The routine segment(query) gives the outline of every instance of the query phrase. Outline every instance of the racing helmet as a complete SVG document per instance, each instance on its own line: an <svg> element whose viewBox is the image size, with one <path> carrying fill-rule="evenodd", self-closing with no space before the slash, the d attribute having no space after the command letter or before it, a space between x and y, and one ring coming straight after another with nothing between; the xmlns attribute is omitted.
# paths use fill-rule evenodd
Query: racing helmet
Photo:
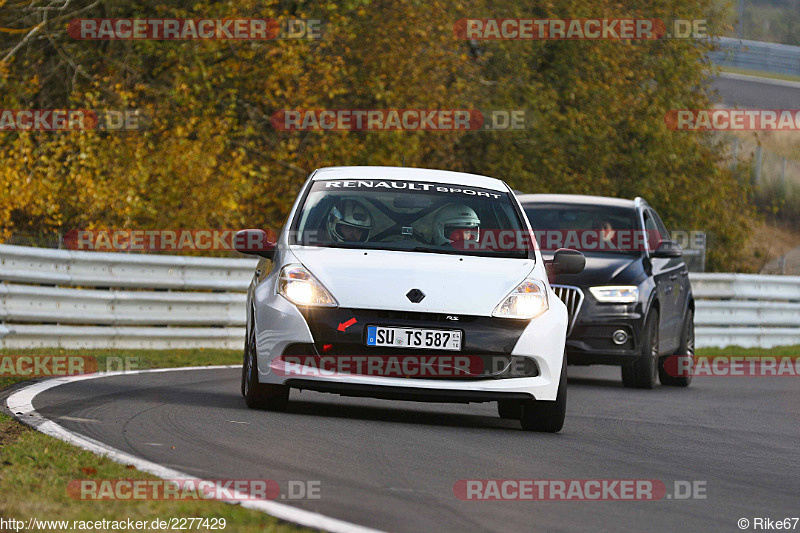
<svg viewBox="0 0 800 533"><path fill-rule="evenodd" d="M480 220L474 210L466 205L454 204L450 204L441 208L434 217L433 238L434 244L441 245L458 241L465 241L478 242L480 233Z"/></svg>
<svg viewBox="0 0 800 533"><path fill-rule="evenodd" d="M339 242L365 242L368 240L372 226L372 220L368 210L360 201L351 199L345 199L337 202L331 209L328 216L328 230L331 238Z"/></svg>

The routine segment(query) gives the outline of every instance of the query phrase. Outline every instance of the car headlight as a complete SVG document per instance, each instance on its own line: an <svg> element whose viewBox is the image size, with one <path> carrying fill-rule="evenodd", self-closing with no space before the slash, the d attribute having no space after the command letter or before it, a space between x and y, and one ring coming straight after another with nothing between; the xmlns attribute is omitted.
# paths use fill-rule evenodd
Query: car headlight
<svg viewBox="0 0 800 533"><path fill-rule="evenodd" d="M535 318L549 309L546 289L543 283L539 281L531 279L526 279L515 288L493 311L492 316L508 318L529 319Z"/></svg>
<svg viewBox="0 0 800 533"><path fill-rule="evenodd" d="M639 293L638 287L634 286L601 286L597 287L592 287L589 289L594 298L603 303L632 303L637 301Z"/></svg>
<svg viewBox="0 0 800 533"><path fill-rule="evenodd" d="M296 305L309 306L337 307L338 303L330 293L306 268L299 264L291 264L286 266L281 270L278 282L278 293L283 296Z"/></svg>

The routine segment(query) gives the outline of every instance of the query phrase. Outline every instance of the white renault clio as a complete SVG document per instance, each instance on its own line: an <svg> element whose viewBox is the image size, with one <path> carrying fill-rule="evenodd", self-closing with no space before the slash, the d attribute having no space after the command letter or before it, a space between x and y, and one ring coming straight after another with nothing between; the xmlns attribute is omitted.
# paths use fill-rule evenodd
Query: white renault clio
<svg viewBox="0 0 800 533"><path fill-rule="evenodd" d="M547 271L578 272L583 268L583 255L572 250L560 250L546 266L536 246L520 245L525 239L505 239L513 245L498 246L498 235L532 235L529 223L512 190L501 180L472 174L400 167L334 167L315 170L303 187L276 242L254 247L252 243L266 241L262 230L244 230L237 235L240 251L263 256L248 291L242 392L249 408L285 409L291 388L354 396L433 402L498 402L500 417L520 419L523 429L556 432L563 427L566 404L566 372L564 357L567 311L548 283Z"/></svg>

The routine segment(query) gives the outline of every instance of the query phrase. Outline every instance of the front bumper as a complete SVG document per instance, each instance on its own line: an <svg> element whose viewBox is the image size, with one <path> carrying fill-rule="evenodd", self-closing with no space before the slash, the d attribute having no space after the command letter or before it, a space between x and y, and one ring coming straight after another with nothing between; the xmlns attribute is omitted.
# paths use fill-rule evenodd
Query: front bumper
<svg viewBox="0 0 800 533"><path fill-rule="evenodd" d="M425 401L477 402L527 398L555 401L563 358L567 316L566 309L557 298L551 297L551 309L532 321L459 315L457 322L448 318L445 314L416 313L340 308L299 309L279 295L256 291L256 319L254 323L260 382L333 393L397 399L417 399ZM457 376L444 379L405 377L391 377L340 372L324 375L318 372L302 375L287 373L283 358L284 354L299 355L298 348L312 356L354 356L372 353L405 355L420 354L459 354L471 357L480 357L494 365L498 359L523 358L531 362L536 375L525 377L511 377L507 375L483 375ZM460 329L463 333L462 350L458 352L382 348L376 349L365 345L366 327L376 325L438 329Z"/></svg>
<svg viewBox="0 0 800 533"><path fill-rule="evenodd" d="M641 355L641 333L643 325L642 304L638 302L630 304L600 304L589 296L583 303L566 343L568 364L583 365L601 364L610 365L625 365L635 362ZM621 330L628 334L625 342L619 344L613 341L614 333Z"/></svg>
<svg viewBox="0 0 800 533"><path fill-rule="evenodd" d="M527 400L534 399L533 393L525 392L501 392L465 389L436 389L395 385L381 385L344 383L316 380L294 378L287 381L285 385L302 390L308 390L354 397L366 397L395 400L445 403L466 403L514 400Z"/></svg>

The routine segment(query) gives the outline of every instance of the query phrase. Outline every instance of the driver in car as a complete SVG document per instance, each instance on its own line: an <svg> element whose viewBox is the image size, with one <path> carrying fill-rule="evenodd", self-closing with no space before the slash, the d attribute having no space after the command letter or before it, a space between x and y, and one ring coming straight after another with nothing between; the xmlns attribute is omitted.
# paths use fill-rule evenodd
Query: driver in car
<svg viewBox="0 0 800 533"><path fill-rule="evenodd" d="M610 243L614 239L616 232L611 222L607 220L603 220L598 224L597 222L593 227L593 229L598 230L599 237L602 242L606 243Z"/></svg>
<svg viewBox="0 0 800 533"><path fill-rule="evenodd" d="M480 235L480 220L475 211L468 206L459 204L450 204L441 208L437 213L434 219L433 243L440 246L447 245L456 246L461 248L478 244Z"/></svg>
<svg viewBox="0 0 800 533"><path fill-rule="evenodd" d="M360 201L352 199L345 199L337 202L331 209L328 216L328 231L332 239L337 242L367 242L369 238L372 225L372 219L368 210Z"/></svg>

